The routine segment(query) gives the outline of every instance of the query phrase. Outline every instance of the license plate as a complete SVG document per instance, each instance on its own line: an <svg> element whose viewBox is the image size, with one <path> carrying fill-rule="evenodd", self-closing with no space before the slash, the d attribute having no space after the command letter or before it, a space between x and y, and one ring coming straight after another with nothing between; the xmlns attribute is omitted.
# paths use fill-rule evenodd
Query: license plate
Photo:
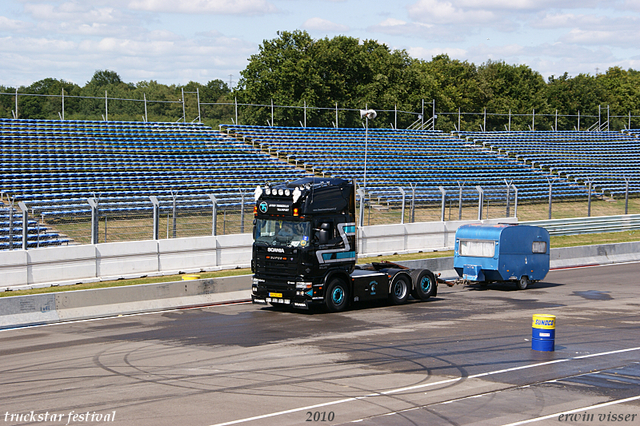
<svg viewBox="0 0 640 426"><path fill-rule="evenodd" d="M283 296L283 294L281 293L276 293L270 292L269 295L270 297L277 298L282 298Z"/></svg>

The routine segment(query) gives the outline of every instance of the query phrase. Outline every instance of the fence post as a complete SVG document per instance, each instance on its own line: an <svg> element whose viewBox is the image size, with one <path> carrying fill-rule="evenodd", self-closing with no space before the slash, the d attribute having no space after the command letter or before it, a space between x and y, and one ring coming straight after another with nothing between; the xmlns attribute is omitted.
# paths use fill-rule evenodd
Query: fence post
<svg viewBox="0 0 640 426"><path fill-rule="evenodd" d="M18 101L18 90L16 87L15 94L15 111L14 118L17 119L19 118Z"/></svg>
<svg viewBox="0 0 640 426"><path fill-rule="evenodd" d="M273 99L271 99L271 122L270 124L273 128L274 124L274 106Z"/></svg>
<svg viewBox="0 0 640 426"><path fill-rule="evenodd" d="M401 220L401 224L404 224L405 208L405 192L403 188L399 187L398 186L398 190L401 192L402 196L402 203Z"/></svg>
<svg viewBox="0 0 640 426"><path fill-rule="evenodd" d="M234 97L235 111L235 123L233 123L237 125L239 124L238 119L238 108L237 97Z"/></svg>
<svg viewBox="0 0 640 426"><path fill-rule="evenodd" d="M411 183L412 192L411 211L411 223L415 223L415 194L416 184Z"/></svg>
<svg viewBox="0 0 640 426"><path fill-rule="evenodd" d="M211 199L213 205L212 216L212 236L216 236L217 234L217 199L214 194L209 194L209 198Z"/></svg>
<svg viewBox="0 0 640 426"><path fill-rule="evenodd" d="M241 190L240 189L241 195L241 220L240 233L244 233L244 226L245 206L245 191Z"/></svg>
<svg viewBox="0 0 640 426"><path fill-rule="evenodd" d="M150 196L149 198L153 206L153 239L155 240L159 240L159 202L156 196Z"/></svg>
<svg viewBox="0 0 640 426"><path fill-rule="evenodd" d="M28 243L28 208L24 202L20 201L18 205L22 213L22 249L27 251Z"/></svg>
<svg viewBox="0 0 640 426"><path fill-rule="evenodd" d="M459 190L459 215L458 220L461 220L462 218L462 197L463 187L466 182L466 181L461 184L459 180L458 182Z"/></svg>
<svg viewBox="0 0 640 426"><path fill-rule="evenodd" d="M199 88L196 88L197 101L198 111L198 122L201 123L202 123L201 114L201 110L199 92Z"/></svg>
<svg viewBox="0 0 640 426"><path fill-rule="evenodd" d="M484 192L481 186L477 185L475 190L477 190L479 195L478 204L478 220L482 220L482 212L484 200Z"/></svg>
<svg viewBox="0 0 640 426"><path fill-rule="evenodd" d="M532 114L532 126L531 130L534 131L535 131L535 109L534 107Z"/></svg>
<svg viewBox="0 0 640 426"><path fill-rule="evenodd" d="M183 111L183 115L182 117L183 123L186 123L186 109L184 92L184 88L181 88L182 100Z"/></svg>
<svg viewBox="0 0 640 426"><path fill-rule="evenodd" d="M580 110L578 110L577 117L577 131L580 131Z"/></svg>
<svg viewBox="0 0 640 426"><path fill-rule="evenodd" d="M552 186L555 180L556 179L551 179L547 178L549 185L548 205L548 219L550 220L552 217Z"/></svg>
<svg viewBox="0 0 640 426"><path fill-rule="evenodd" d="M593 179L588 179L588 212L587 216L590 217L591 215L591 197L592 185Z"/></svg>
<svg viewBox="0 0 640 426"><path fill-rule="evenodd" d="M172 189L170 192L172 197L172 238L177 238L177 193L174 193Z"/></svg>
<svg viewBox="0 0 640 426"><path fill-rule="evenodd" d="M517 218L518 200L518 188L514 185L511 186L514 188L514 217Z"/></svg>
<svg viewBox="0 0 640 426"><path fill-rule="evenodd" d="M436 112L436 103L435 99L433 99L432 110L432 128L431 130L435 131L437 115Z"/></svg>
<svg viewBox="0 0 640 426"><path fill-rule="evenodd" d="M441 215L441 221L444 222L445 220L445 209L446 195L446 191L444 187L443 186L439 186L439 189L442 195Z"/></svg>
<svg viewBox="0 0 640 426"><path fill-rule="evenodd" d="M359 227L363 227L364 217L364 205L365 191L361 188L357 190L357 193L360 197L359 219Z"/></svg>
<svg viewBox="0 0 640 426"><path fill-rule="evenodd" d="M394 129L398 130L397 129L397 104L398 103L394 104Z"/></svg>
<svg viewBox="0 0 640 426"><path fill-rule="evenodd" d="M628 207L629 189L629 178L627 177L623 178L625 179L626 186L625 187L625 215L628 214Z"/></svg>
<svg viewBox="0 0 640 426"><path fill-rule="evenodd" d="M15 196L10 198L9 219L9 250L13 250L13 213Z"/></svg>
<svg viewBox="0 0 640 426"><path fill-rule="evenodd" d="M61 93L61 110L62 108L61 115L61 119L63 122L65 118L64 113L65 108L64 107L64 88L62 88Z"/></svg>
<svg viewBox="0 0 640 426"><path fill-rule="evenodd" d="M488 108L484 107L483 112L483 132L485 132L487 131L486 127L487 123L487 109Z"/></svg>
<svg viewBox="0 0 640 426"><path fill-rule="evenodd" d="M108 101L107 90L105 90L105 121L108 121Z"/></svg>
<svg viewBox="0 0 640 426"><path fill-rule="evenodd" d="M98 231L99 225L98 199L94 198L87 198L87 201L91 208L91 244L97 244L99 241Z"/></svg>
<svg viewBox="0 0 640 426"><path fill-rule="evenodd" d="M513 180L508 181L505 179L503 179L507 187L506 194L506 217L510 217L510 188L513 181Z"/></svg>

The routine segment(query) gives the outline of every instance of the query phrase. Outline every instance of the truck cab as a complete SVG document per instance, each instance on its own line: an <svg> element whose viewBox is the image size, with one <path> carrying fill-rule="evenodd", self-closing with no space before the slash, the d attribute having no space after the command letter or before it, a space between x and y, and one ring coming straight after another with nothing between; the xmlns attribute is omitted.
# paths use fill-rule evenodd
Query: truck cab
<svg viewBox="0 0 640 426"><path fill-rule="evenodd" d="M255 188L254 239L251 268L254 274L252 286L252 299L254 303L268 304L306 309L313 305L324 306L330 311L340 311L347 308L354 301L388 298L395 303L404 303L410 293L421 294L423 299L435 294L437 284L434 276L428 271L421 278L424 291L416 290L414 284L413 271L394 264L373 264L357 267L355 208L355 186L353 182L341 179L309 177L290 182Z"/></svg>

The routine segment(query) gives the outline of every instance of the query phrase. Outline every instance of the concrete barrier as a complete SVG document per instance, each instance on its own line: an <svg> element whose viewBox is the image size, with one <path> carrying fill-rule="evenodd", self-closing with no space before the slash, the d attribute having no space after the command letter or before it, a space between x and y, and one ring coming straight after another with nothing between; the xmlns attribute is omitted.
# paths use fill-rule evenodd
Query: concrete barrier
<svg viewBox="0 0 640 426"><path fill-rule="evenodd" d="M218 239L210 237L194 237L190 238L167 239L158 241L158 270L167 273L185 273L198 272L204 269L218 267L217 256Z"/></svg>
<svg viewBox="0 0 640 426"><path fill-rule="evenodd" d="M0 290L9 288L24 289L46 285L66 285L122 278L169 275L181 272L190 273L250 266L252 241L252 233L229 235L111 243L9 251L0 251ZM455 232L460 225L475 221L451 221L388 225L367 226L359 229L358 233L360 257L447 249L453 247ZM483 221L483 223L516 222L516 217Z"/></svg>
<svg viewBox="0 0 640 426"><path fill-rule="evenodd" d="M27 257L26 274L27 278L27 282L21 284L36 284L45 283L53 281L63 281L79 282L86 277L97 277L97 270L96 259L97 257L95 245L82 245L80 246L69 246L30 250L26 251Z"/></svg>
<svg viewBox="0 0 640 426"><path fill-rule="evenodd" d="M0 328L8 328L90 318L96 318L144 312L209 305L250 299L251 291L251 275L231 277L116 287L109 288L60 292L48 294L7 297L0 298Z"/></svg>
<svg viewBox="0 0 640 426"><path fill-rule="evenodd" d="M95 245L96 257L96 276L106 278L121 278L138 277L142 274L152 271L158 271L158 241L152 240L138 242L134 245L126 242L106 243Z"/></svg>
<svg viewBox="0 0 640 426"><path fill-rule="evenodd" d="M395 254L414 253L422 251L454 249L456 229L465 224L478 223L478 221L467 221L428 222L403 224L366 226L358 229L358 248L359 256L371 256ZM505 223L517 223L517 217L485 220L480 222L486 224Z"/></svg>
<svg viewBox="0 0 640 426"><path fill-rule="evenodd" d="M550 256L551 268L573 267L577 266L631 262L640 260L640 242L630 242L626 243L607 244L572 247L551 249Z"/></svg>
<svg viewBox="0 0 640 426"><path fill-rule="evenodd" d="M19 326L50 323L59 321L58 313L56 309L55 294L42 294L37 295L10 297L0 298L0 328L14 327Z"/></svg>
<svg viewBox="0 0 640 426"><path fill-rule="evenodd" d="M0 276L2 281L1 284L5 287L26 284L28 280L27 272L28 260L27 252L23 250L18 250L16 251L12 251L4 252L2 256L0 256Z"/></svg>

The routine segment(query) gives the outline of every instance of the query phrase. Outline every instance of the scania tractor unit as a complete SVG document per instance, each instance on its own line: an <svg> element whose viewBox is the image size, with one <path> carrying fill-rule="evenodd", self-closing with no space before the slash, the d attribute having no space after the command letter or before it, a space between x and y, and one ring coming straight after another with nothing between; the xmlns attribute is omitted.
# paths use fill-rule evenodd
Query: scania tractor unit
<svg viewBox="0 0 640 426"><path fill-rule="evenodd" d="M356 210L355 183L350 181L336 178L309 177L289 182L255 188L254 237L251 267L254 275L252 285L252 301L256 303L307 309L313 306L324 307L331 312L343 311L354 302L387 298L393 304L404 304L410 295L419 300L426 300L437 294L437 279L431 271L424 269L409 269L397 264L384 262L357 265Z"/></svg>

